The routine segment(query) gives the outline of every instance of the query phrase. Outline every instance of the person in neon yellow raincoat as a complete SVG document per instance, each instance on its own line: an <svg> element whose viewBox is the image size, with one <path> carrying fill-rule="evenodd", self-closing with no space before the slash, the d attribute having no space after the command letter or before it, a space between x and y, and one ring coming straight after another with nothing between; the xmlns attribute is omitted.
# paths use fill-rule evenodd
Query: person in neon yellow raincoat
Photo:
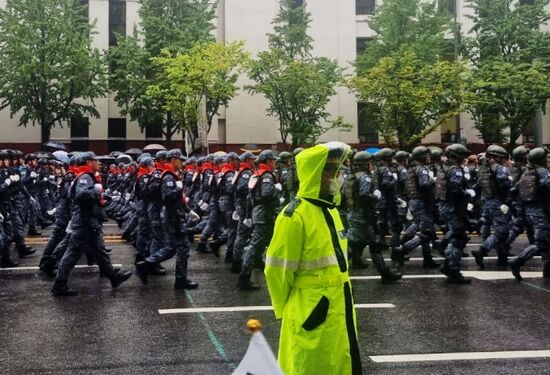
<svg viewBox="0 0 550 375"><path fill-rule="evenodd" d="M351 152L350 147L337 141L305 149L295 158L300 185L297 197L283 209L277 218L272 239L267 251L265 275L276 318L282 321L278 360L280 367L286 375L308 374L353 375L362 374L358 345L354 305L348 273L347 252L347 242L343 234L344 229L335 205L340 201L339 173L343 162Z"/></svg>

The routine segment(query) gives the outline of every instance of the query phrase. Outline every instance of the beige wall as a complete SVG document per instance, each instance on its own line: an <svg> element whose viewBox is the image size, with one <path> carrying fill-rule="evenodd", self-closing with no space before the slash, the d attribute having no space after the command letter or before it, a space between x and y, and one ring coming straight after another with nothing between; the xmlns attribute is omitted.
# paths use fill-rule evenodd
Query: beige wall
<svg viewBox="0 0 550 375"><path fill-rule="evenodd" d="M355 16L355 2L350 0L306 0L307 8L312 14L310 34L314 39L314 55L335 59L352 75L353 69L350 63L356 59L356 37L371 37L375 34L368 26L371 16ZM220 125L215 118L209 138L210 143L225 142L231 144L249 143L274 144L280 141L276 119L266 115L267 101L260 95L253 96L241 89L228 108L220 110ZM278 10L278 0L219 0L217 12L215 37L220 41L244 40L246 48L254 55L258 52L267 49L267 38L265 34L272 31L272 21ZM333 117L341 116L354 127L351 132L331 131L323 136L320 140L339 140L351 143L357 142L357 116L356 101L353 95L345 88L338 88L337 93L330 102L327 108ZM33 143L40 141L40 129L30 126L25 128L17 126L17 118L10 120L9 111L5 110L0 112L0 142ZM95 101L101 117L97 119L91 119L90 139L108 140L108 117L122 117L115 101L111 98L100 98ZM93 46L102 50L108 49L108 0L89 0L89 12L91 20L95 20L97 33L93 40ZM477 131L473 127L473 122L468 114L464 113L460 115L461 135L471 142L480 142ZM127 34L132 33L134 25L139 23L138 11L139 5L138 0L127 0ZM466 0L457 0L459 21L465 31L471 29L471 21L466 17L471 10L465 7ZM127 139L132 140L142 140L146 138L137 124L127 119ZM52 139L70 142L70 128L65 127L52 129ZM550 143L550 114L543 118L543 137L545 143ZM423 140L427 143L438 143L441 139L441 133L438 129ZM244 76L237 81L240 87L252 83ZM0 0L0 7L5 6L6 0ZM544 28L550 31L550 22Z"/></svg>

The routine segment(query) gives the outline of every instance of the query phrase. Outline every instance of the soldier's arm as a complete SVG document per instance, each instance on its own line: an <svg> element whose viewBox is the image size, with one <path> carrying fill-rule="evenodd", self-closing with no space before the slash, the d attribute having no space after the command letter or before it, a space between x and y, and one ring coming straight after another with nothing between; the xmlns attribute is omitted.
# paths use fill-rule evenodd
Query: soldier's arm
<svg viewBox="0 0 550 375"><path fill-rule="evenodd" d="M464 180L463 172L457 168L449 173L448 184L449 193L456 196L461 196L465 198L469 198L470 196L466 191L463 184Z"/></svg>
<svg viewBox="0 0 550 375"><path fill-rule="evenodd" d="M509 174L507 170L504 166L498 165L495 169L495 180L499 187L508 188L510 188L512 184L509 178Z"/></svg>
<svg viewBox="0 0 550 375"><path fill-rule="evenodd" d="M303 222L300 216L296 212L289 216L282 212L278 217L276 221L273 236L267 251L265 273L268 288L276 318L281 319L283 315L283 311L291 291L295 276L295 273L298 269L301 255L303 236Z"/></svg>
<svg viewBox="0 0 550 375"><path fill-rule="evenodd" d="M177 186L176 181L174 177L168 175L163 178L161 184L161 192L162 198L165 203L171 203L175 202L180 199L182 194L182 190Z"/></svg>

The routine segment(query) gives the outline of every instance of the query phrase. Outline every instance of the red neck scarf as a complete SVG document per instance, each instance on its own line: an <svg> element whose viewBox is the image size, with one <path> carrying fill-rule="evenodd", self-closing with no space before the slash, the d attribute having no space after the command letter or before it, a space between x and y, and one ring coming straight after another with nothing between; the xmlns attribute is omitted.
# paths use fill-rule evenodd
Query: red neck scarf
<svg viewBox="0 0 550 375"><path fill-rule="evenodd" d="M138 178L139 178L144 175L149 174L149 170L145 167L140 167L138 171L137 179Z"/></svg>
<svg viewBox="0 0 550 375"><path fill-rule="evenodd" d="M273 171L267 164L261 163L258 168L254 173L255 176L262 176L264 173Z"/></svg>
<svg viewBox="0 0 550 375"><path fill-rule="evenodd" d="M251 163L245 162L241 162L239 168L239 173L243 171L248 169L252 171L254 170L254 168Z"/></svg>

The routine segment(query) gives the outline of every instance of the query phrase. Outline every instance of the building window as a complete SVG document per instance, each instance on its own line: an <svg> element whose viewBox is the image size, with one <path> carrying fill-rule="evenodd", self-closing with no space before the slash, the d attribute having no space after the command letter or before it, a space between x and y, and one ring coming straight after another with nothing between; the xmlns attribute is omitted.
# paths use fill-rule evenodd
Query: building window
<svg viewBox="0 0 550 375"><path fill-rule="evenodd" d="M359 37L361 38L356 38L356 52L357 56L359 56L364 52L367 50L369 44L372 40L372 38Z"/></svg>
<svg viewBox="0 0 550 375"><path fill-rule="evenodd" d="M71 146L71 150L76 151L87 151L89 148L89 118L85 117L74 117L70 119L70 128Z"/></svg>
<svg viewBox="0 0 550 375"><path fill-rule="evenodd" d="M126 147L126 118L108 118L108 148L109 152L116 151L125 151Z"/></svg>
<svg viewBox="0 0 550 375"><path fill-rule="evenodd" d="M375 6L375 0L356 0L356 15L372 15L374 14Z"/></svg>
<svg viewBox="0 0 550 375"><path fill-rule="evenodd" d="M358 136L360 143L379 143L379 135L376 129L375 124L375 117L378 110L377 106L373 103L357 103L358 123Z"/></svg>
<svg viewBox="0 0 550 375"><path fill-rule="evenodd" d="M459 116L454 116L449 118L444 122L442 124L440 128L441 132L441 143L460 143L460 127Z"/></svg>
<svg viewBox="0 0 550 375"><path fill-rule="evenodd" d="M162 128L161 124L157 123L153 123L155 124L147 124L145 127L145 135L146 139L162 139L163 137Z"/></svg>
<svg viewBox="0 0 550 375"><path fill-rule="evenodd" d="M126 0L109 0L109 46L117 46L117 34L126 35Z"/></svg>

